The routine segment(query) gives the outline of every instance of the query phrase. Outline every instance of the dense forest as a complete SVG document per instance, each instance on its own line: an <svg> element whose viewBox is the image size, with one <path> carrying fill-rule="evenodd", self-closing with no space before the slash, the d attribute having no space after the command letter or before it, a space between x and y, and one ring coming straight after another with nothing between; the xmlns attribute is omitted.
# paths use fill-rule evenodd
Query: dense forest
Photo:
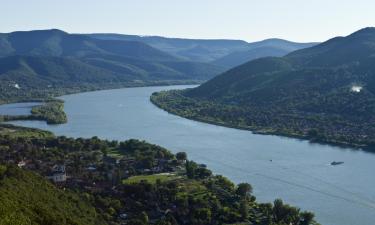
<svg viewBox="0 0 375 225"><path fill-rule="evenodd" d="M54 137L51 133L27 128L21 128L8 125L0 125L0 201L0 218L1 224L101 224L171 224L239 224L300 225L317 224L312 213L303 211L277 200L272 204L258 203L252 193L252 186L244 182L236 185L223 176L213 174L206 166L189 160L184 152L173 154L162 147L135 140L130 140L122 142L101 140L95 137L89 139L60 137Z"/></svg>
<svg viewBox="0 0 375 225"><path fill-rule="evenodd" d="M182 91L173 91L154 94L151 99L154 103L170 112L189 118L234 127L253 130L257 132L277 134L306 138L315 141L325 142L342 145L370 148L375 147L375 122L374 118L375 108L375 69L374 65L375 43L375 28L365 28L346 37L338 37L313 47L296 51L282 58L271 57L254 60L232 69L193 89Z"/></svg>

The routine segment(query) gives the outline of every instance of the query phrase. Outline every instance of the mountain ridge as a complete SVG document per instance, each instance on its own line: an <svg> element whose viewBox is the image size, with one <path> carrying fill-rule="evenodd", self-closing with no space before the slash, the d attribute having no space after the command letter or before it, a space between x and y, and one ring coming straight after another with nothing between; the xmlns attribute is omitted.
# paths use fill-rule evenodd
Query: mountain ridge
<svg viewBox="0 0 375 225"><path fill-rule="evenodd" d="M313 42L309 43L300 43L274 38L250 43L242 40L220 39L195 39L173 38L158 36L151 36L131 35L107 33L94 33L92 34L87 34L88 36L100 39L132 40L140 41L150 45L161 50L169 53L175 56L193 61L210 62L216 64L215 61L234 53L247 51L259 47L275 47L283 49L288 54L290 51L317 44ZM221 64L229 68L234 65L238 65L255 58L251 56L233 64ZM205 48L206 52L206 55L198 55L193 53L197 51L197 48ZM284 48L279 45L287 45L295 47L289 48L291 47ZM273 54L268 54L265 56L276 56Z"/></svg>
<svg viewBox="0 0 375 225"><path fill-rule="evenodd" d="M113 40L101 40L89 37L85 35L72 34L56 29L49 30L21 31L0 34L0 88L0 102L6 102L7 93L19 94L16 93L32 91L36 89L66 88L71 87L79 88L84 85L88 85L92 88L111 87L117 87L123 86L136 84L151 84L163 82L173 83L190 82L196 82L206 80L224 71L222 67L204 63L198 63L184 60L154 48L142 42Z"/></svg>
<svg viewBox="0 0 375 225"><path fill-rule="evenodd" d="M180 93L165 93L153 96L154 102L163 108L181 115L187 115L191 118L268 133L300 137L323 142L356 146L375 146L375 121L373 116L375 112L375 41L375 28L366 28L345 37L336 37L316 46L295 51L283 57L267 57L254 60L234 68L212 79L196 88L187 90ZM183 105L191 105L189 110Z"/></svg>

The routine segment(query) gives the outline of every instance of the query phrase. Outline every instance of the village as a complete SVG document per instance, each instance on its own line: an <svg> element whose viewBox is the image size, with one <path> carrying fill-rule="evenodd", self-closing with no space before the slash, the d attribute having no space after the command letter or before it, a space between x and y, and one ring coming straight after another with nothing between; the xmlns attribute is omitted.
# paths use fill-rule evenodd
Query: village
<svg viewBox="0 0 375 225"><path fill-rule="evenodd" d="M8 164L15 164L20 168L37 172L55 184L60 187L73 188L77 188L92 192L99 192L111 189L130 178L139 176L150 175L167 175L180 173L184 171L184 164L186 161L186 155L183 153L179 160L175 159L155 158L154 159L148 158L144 159L141 163L133 156L117 154L104 154L98 150L90 153L68 154L63 160L59 159L46 161L36 158L29 159L24 152L13 151L21 160L15 160L13 156L9 154L5 161ZM44 147L45 152L50 149Z"/></svg>

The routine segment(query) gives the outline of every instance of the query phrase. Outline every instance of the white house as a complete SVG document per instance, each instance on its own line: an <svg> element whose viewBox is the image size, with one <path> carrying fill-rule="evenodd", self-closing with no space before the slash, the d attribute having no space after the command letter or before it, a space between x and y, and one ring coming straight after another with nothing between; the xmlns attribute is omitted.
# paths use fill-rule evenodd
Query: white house
<svg viewBox="0 0 375 225"><path fill-rule="evenodd" d="M27 163L23 160L19 162L18 162L17 166L20 168L24 167L26 164Z"/></svg>

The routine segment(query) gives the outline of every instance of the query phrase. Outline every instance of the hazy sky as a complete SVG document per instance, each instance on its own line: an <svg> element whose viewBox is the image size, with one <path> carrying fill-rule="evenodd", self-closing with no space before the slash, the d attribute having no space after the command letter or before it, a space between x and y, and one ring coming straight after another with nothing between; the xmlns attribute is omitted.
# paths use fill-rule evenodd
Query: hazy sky
<svg viewBox="0 0 375 225"><path fill-rule="evenodd" d="M298 41L322 41L334 36L347 35L361 28L369 26L375 26L375 0L0 0L0 32L8 32L18 30L24 30L56 28L75 33L109 32L129 34L154 35L173 37L200 38L221 38L240 39L252 41L275 37Z"/></svg>

